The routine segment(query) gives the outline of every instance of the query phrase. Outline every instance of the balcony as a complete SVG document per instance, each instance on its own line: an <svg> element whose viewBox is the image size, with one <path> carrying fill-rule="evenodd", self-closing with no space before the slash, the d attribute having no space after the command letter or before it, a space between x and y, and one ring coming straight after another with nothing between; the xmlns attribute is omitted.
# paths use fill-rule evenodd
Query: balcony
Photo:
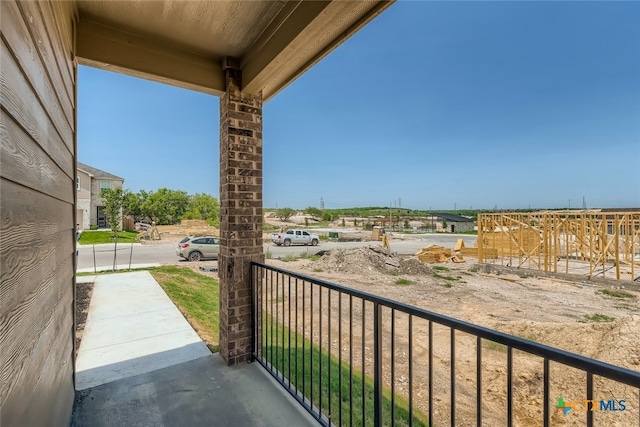
<svg viewBox="0 0 640 427"><path fill-rule="evenodd" d="M585 425L618 426L635 425L640 421L640 373L601 362L318 279L255 262L252 266L253 363L227 366L218 354L210 354L153 279L145 271L100 277L77 364L76 382L78 389L72 426L131 425L272 425L417 426L436 425ZM128 326L136 326L125 334L113 333Z"/></svg>
<svg viewBox="0 0 640 427"><path fill-rule="evenodd" d="M254 358L322 425L420 426L425 425L579 425L624 426L637 425L640 420L640 373L465 322L333 283L259 263L252 263Z"/></svg>

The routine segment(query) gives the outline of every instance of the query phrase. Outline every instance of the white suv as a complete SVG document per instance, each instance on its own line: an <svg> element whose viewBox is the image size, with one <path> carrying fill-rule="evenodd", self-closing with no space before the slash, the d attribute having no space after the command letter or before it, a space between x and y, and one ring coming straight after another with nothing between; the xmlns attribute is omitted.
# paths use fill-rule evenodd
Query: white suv
<svg viewBox="0 0 640 427"><path fill-rule="evenodd" d="M220 241L219 237L212 236L206 235L208 236L192 236L186 237L180 241L176 250L176 255L190 261L199 261L205 259L217 259L220 251Z"/></svg>

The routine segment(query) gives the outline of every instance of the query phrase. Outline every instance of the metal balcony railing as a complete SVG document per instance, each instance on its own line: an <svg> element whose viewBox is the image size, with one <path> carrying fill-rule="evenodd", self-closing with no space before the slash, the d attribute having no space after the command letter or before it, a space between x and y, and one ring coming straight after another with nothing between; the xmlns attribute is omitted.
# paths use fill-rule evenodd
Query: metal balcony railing
<svg viewBox="0 0 640 427"><path fill-rule="evenodd" d="M355 426L484 425L550 425L554 417L564 417L578 425L640 425L640 373L458 320L347 287L258 263L252 263L253 356L293 397L323 425Z"/></svg>

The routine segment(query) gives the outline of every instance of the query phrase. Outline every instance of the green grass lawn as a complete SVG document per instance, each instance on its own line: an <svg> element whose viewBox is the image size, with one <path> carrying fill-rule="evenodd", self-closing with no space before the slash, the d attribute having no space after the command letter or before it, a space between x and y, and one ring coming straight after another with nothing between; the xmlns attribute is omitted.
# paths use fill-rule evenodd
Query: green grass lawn
<svg viewBox="0 0 640 427"><path fill-rule="evenodd" d="M325 414L329 414L334 425L357 425L372 425L374 418L374 383L371 377L363 377L362 373L354 368L350 371L348 363L342 362L337 358L283 325L275 322L271 316L265 314L263 320L263 340L262 355L308 398L311 398L314 406L320 408ZM383 393L383 425L409 426L409 406L407 400L396 395L393 402L394 410L394 423L391 419L392 402L390 389L384 388ZM413 426L428 426L428 418L414 407L413 414Z"/></svg>
<svg viewBox="0 0 640 427"><path fill-rule="evenodd" d="M315 406L320 406L326 414L331 403L331 419L333 424L338 425L342 413L342 425L350 425L349 420L353 416L353 425L369 425L373 422L374 388L373 380L368 377L363 378L362 373L355 369L350 372L349 365L319 348L301 335L297 334L281 324L271 322L272 318L265 314L263 320L263 356L275 367L286 375L308 397L312 397ZM203 340L212 351L219 351L219 284L217 280L184 267L165 266L149 269L153 276ZM396 395L394 400L395 412L395 426L409 426L408 401ZM391 425L391 392L386 388L383 392L383 425ZM423 426L428 424L426 416L414 408L413 419L414 426ZM277 330L278 342L272 347L266 347L275 336ZM363 405L365 417L364 423L362 417Z"/></svg>
<svg viewBox="0 0 640 427"><path fill-rule="evenodd" d="M113 243L112 233L109 229L104 231L87 231L82 233L78 243L82 245L100 244L109 243ZM118 243L138 243L138 236L137 232L127 231L123 231L118 233Z"/></svg>
<svg viewBox="0 0 640 427"><path fill-rule="evenodd" d="M193 271L189 268L170 266L157 267L149 270L151 274L186 318L212 352L219 352L219 283L215 279Z"/></svg>

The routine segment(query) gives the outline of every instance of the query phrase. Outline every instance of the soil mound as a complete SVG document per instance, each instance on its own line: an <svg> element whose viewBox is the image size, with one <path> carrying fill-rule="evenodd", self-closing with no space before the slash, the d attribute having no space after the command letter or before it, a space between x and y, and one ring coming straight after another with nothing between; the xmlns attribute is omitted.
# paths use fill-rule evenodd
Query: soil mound
<svg viewBox="0 0 640 427"><path fill-rule="evenodd" d="M362 274L376 271L382 273L388 273L393 271L403 274L409 274L418 275L431 273L431 268L414 258L403 258L393 253L388 252L380 246L369 246L354 249L338 250L333 250L326 253L317 261L314 263L314 267L320 268L324 271L328 272L356 274Z"/></svg>

